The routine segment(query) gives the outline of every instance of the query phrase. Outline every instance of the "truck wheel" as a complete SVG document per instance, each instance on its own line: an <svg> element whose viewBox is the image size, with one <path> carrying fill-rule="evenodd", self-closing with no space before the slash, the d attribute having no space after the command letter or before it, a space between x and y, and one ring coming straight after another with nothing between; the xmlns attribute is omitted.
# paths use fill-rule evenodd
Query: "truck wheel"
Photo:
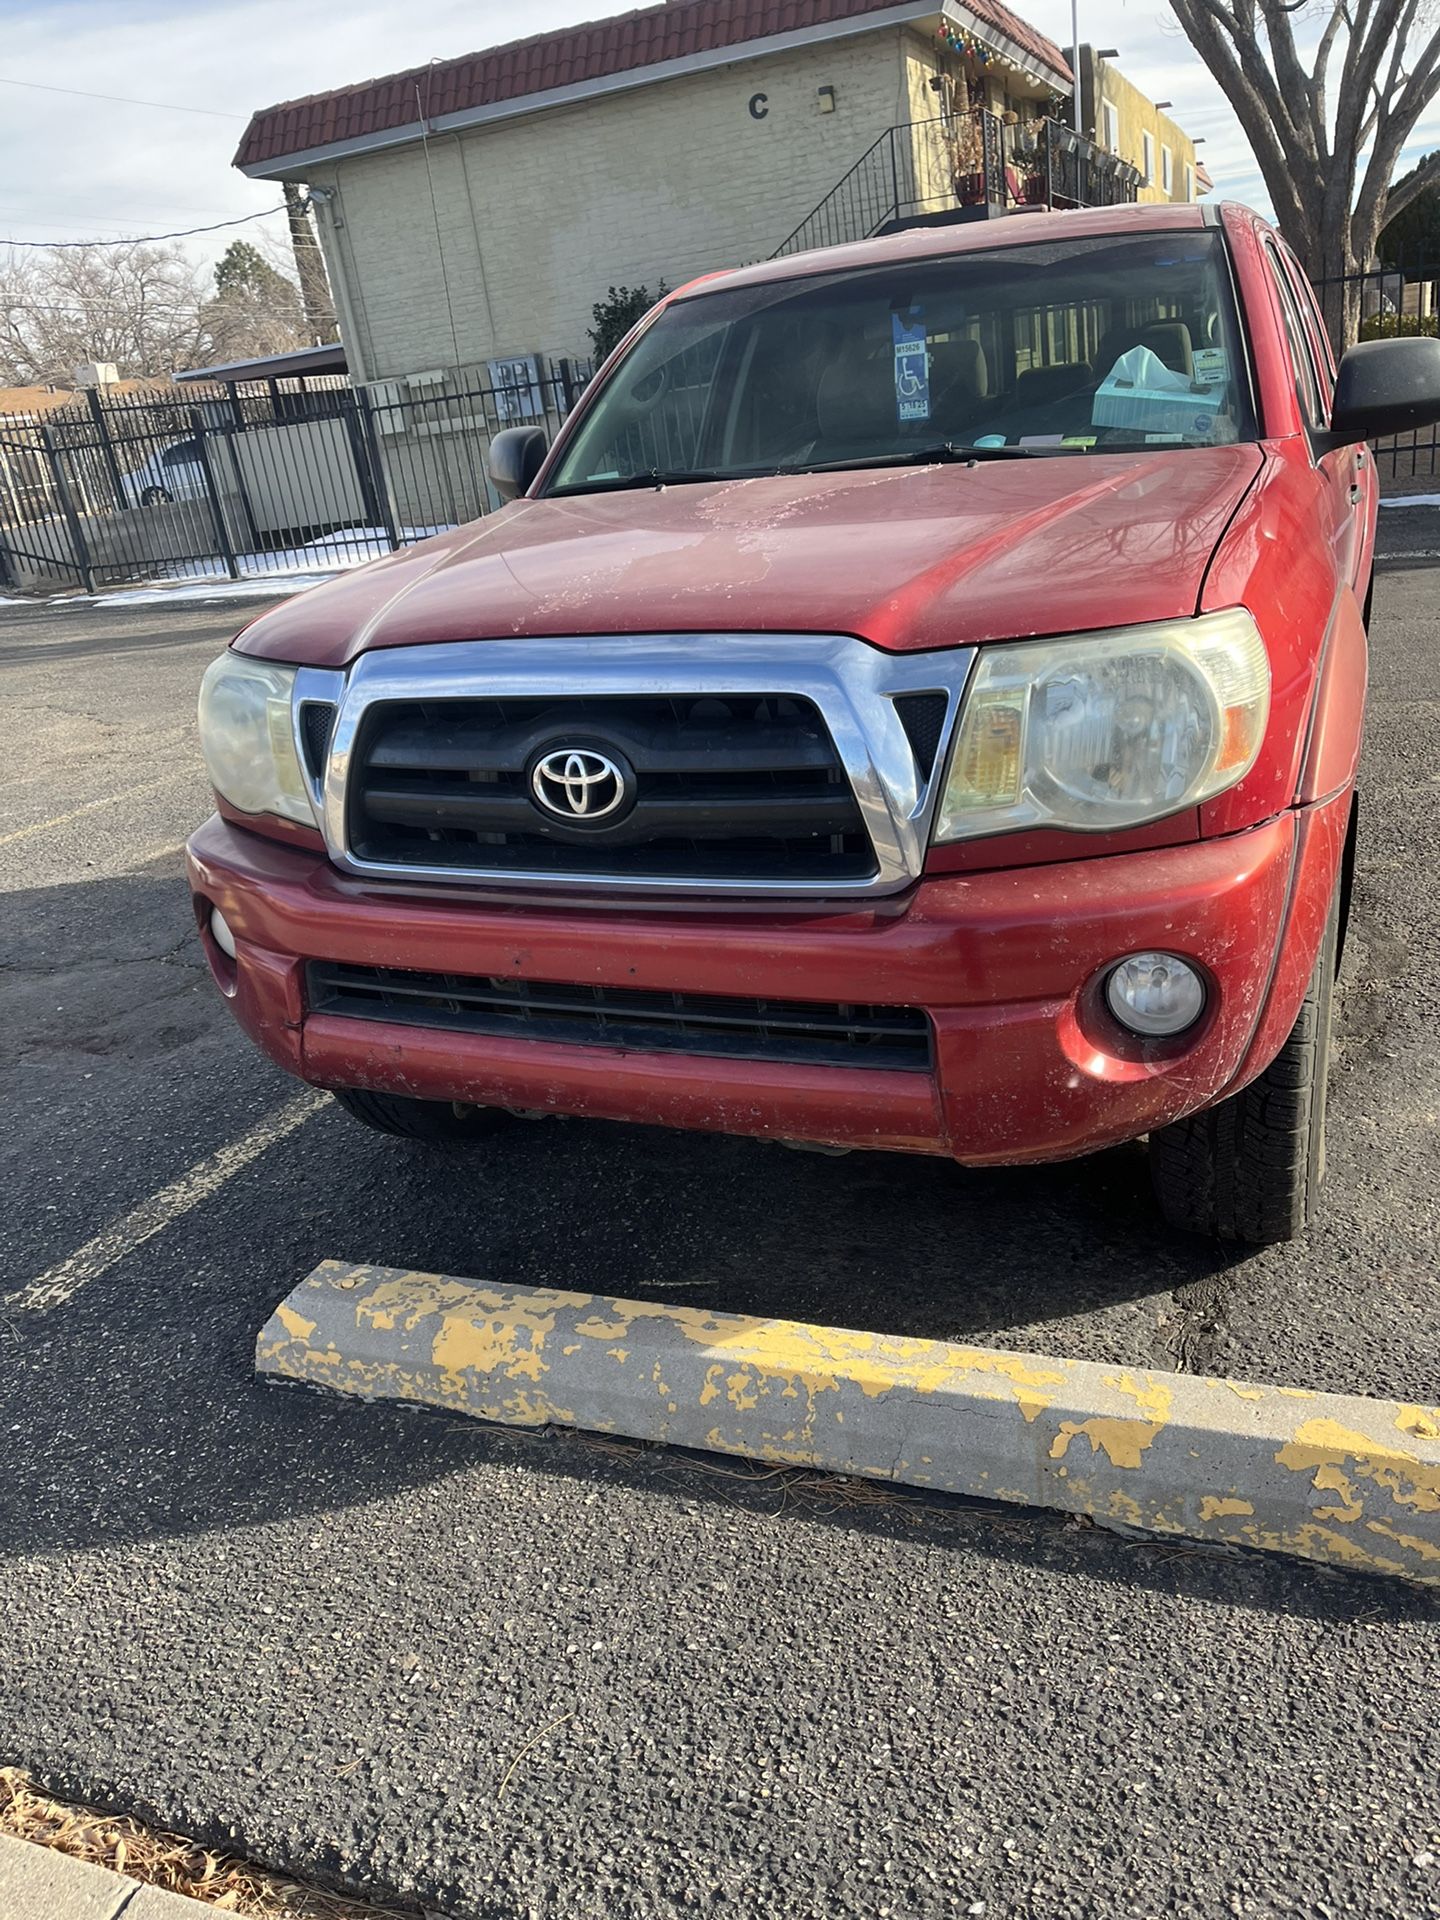
<svg viewBox="0 0 1440 1920"><path fill-rule="evenodd" d="M424 1140L469 1139L490 1132L502 1117L499 1110L353 1089L332 1089L332 1096L345 1111L370 1129L389 1135Z"/></svg>
<svg viewBox="0 0 1440 1920"><path fill-rule="evenodd" d="M1340 890L1336 887L1325 935L1296 1023L1277 1057L1256 1081L1221 1103L1157 1131L1149 1139L1150 1176L1162 1213L1171 1225L1190 1232L1256 1245L1278 1244L1297 1237L1312 1220L1324 1175L1326 1092L1330 1056Z"/></svg>

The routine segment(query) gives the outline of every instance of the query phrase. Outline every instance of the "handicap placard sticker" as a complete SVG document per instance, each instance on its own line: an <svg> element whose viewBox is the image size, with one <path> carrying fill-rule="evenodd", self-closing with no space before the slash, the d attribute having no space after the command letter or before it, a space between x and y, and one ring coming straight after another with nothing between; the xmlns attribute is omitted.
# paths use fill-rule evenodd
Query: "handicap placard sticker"
<svg viewBox="0 0 1440 1920"><path fill-rule="evenodd" d="M929 420L930 415L930 397L928 355L924 319L918 315L905 316L897 312L892 314L894 349L894 373L898 418L900 422Z"/></svg>

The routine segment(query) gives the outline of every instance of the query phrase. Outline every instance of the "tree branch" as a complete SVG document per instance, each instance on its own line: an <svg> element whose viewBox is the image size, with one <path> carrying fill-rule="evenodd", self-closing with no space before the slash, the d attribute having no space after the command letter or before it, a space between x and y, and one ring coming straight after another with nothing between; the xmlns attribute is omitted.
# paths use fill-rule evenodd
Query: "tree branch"
<svg viewBox="0 0 1440 1920"><path fill-rule="evenodd" d="M1226 94L1251 145L1280 219L1308 248L1318 239L1313 214L1281 139L1286 116L1272 113L1275 86L1257 42L1216 0L1171 0L1172 8L1186 34Z"/></svg>
<svg viewBox="0 0 1440 1920"><path fill-rule="evenodd" d="M1260 0L1279 92L1296 142L1311 160L1318 157L1311 106L1309 78L1299 59L1287 10L1276 0ZM1305 103L1307 110L1303 117L1290 113L1291 100Z"/></svg>
<svg viewBox="0 0 1440 1920"><path fill-rule="evenodd" d="M1336 4L1318 43L1312 77L1309 87L1312 118L1316 128L1317 150L1323 161L1330 158L1327 92L1327 69L1334 43L1342 25L1348 26L1348 13L1343 4Z"/></svg>
<svg viewBox="0 0 1440 1920"><path fill-rule="evenodd" d="M1337 100L1333 147L1335 155L1357 156L1363 143L1360 136L1363 121L1368 117L1370 102L1384 54L1396 37L1402 13L1413 0L1377 0L1372 8L1369 0L1361 0L1341 77Z"/></svg>
<svg viewBox="0 0 1440 1920"><path fill-rule="evenodd" d="M1381 222L1381 231L1429 188L1440 180L1440 150L1425 158L1406 179L1391 188L1384 203Z"/></svg>

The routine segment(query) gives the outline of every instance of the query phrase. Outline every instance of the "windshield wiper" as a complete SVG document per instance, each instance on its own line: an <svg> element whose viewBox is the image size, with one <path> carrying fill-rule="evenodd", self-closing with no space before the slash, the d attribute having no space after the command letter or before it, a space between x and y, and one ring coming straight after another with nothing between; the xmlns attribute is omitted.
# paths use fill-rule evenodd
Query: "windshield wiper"
<svg viewBox="0 0 1440 1920"><path fill-rule="evenodd" d="M550 497L564 497L583 494L644 489L656 490L668 486L727 480L746 476L715 470L664 470L653 468L628 475L598 478L588 482L557 487L549 490Z"/></svg>
<svg viewBox="0 0 1440 1920"><path fill-rule="evenodd" d="M949 441L917 449L908 449L880 455L854 457L778 469L783 473L814 473L883 467L951 463L971 463L994 459L1030 458L1037 456L1037 450L1029 447L1002 445L965 445Z"/></svg>
<svg viewBox="0 0 1440 1920"><path fill-rule="evenodd" d="M655 491L668 486L774 477L793 477L804 474L945 463L973 463L987 460L1037 457L1037 448L1003 445L985 446L944 442L921 448L828 461L732 469L663 470L656 467L627 475L598 478L585 483L553 487L548 498L646 489Z"/></svg>

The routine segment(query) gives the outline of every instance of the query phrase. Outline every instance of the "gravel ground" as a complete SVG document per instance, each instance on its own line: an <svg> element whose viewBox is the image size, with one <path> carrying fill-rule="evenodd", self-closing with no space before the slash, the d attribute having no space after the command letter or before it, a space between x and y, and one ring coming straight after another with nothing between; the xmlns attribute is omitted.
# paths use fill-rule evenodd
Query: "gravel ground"
<svg viewBox="0 0 1440 1920"><path fill-rule="evenodd" d="M0 1427L11 1439L0 1497L0 1754L80 1799L117 1805L280 1867L420 1899L466 1920L649 1920L727 1910L767 1920L951 1916L1440 1915L1440 1805L1433 1759L1436 1599L1299 1566L1123 1540L1041 1515L983 1510L569 1437L517 1437L393 1407L362 1407L253 1381L253 1335L276 1299L327 1254L1439 1402L1440 1096L1436 583L1437 515L1417 508L1384 515L1360 878L1343 979L1326 1220L1301 1247L1230 1256L1163 1237L1133 1148L1053 1171L977 1175L892 1157L813 1158L754 1144L596 1124L520 1124L469 1153L381 1141L328 1108L256 1151L295 1089L246 1045L214 992L192 937L177 849L207 804L191 727L197 678L237 621L230 606L0 608L0 679L10 724L0 841L4 1291L64 1268L69 1299L45 1311L0 1310ZM185 1173L241 1140L252 1152L197 1202ZM150 1235L117 1260L94 1238L139 1207Z"/></svg>

